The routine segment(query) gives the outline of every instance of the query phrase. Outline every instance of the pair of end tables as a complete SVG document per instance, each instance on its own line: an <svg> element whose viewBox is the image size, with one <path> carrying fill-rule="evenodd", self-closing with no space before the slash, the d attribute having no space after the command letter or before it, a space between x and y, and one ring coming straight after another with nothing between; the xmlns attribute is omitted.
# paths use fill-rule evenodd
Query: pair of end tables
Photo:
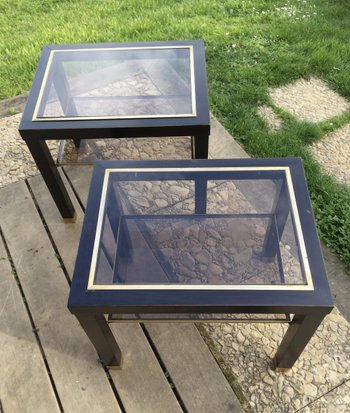
<svg viewBox="0 0 350 413"><path fill-rule="evenodd" d="M69 309L77 318L106 366L120 368L122 359L121 351L109 327L112 322L182 321L201 322L288 322L289 326L275 356L275 368L281 371L291 368L326 315L333 307L301 161L295 158L280 159L253 159L166 161L99 161L95 164L68 305ZM192 158L208 158L209 116L203 42L162 42L158 43L51 46L44 49L20 128L20 133L27 143L64 219L74 219L74 211L44 139L74 139L77 146L81 145L80 139L151 136L192 136Z"/></svg>
<svg viewBox="0 0 350 413"><path fill-rule="evenodd" d="M73 45L49 45L44 47L19 128L19 132L26 143L40 171L63 218L67 221L75 219L74 208L57 170L56 165L45 140L62 140L72 139L77 148L87 140L96 139L183 136L191 136L192 158L207 158L210 127L204 45L202 41L176 41L170 42L124 43Z"/></svg>

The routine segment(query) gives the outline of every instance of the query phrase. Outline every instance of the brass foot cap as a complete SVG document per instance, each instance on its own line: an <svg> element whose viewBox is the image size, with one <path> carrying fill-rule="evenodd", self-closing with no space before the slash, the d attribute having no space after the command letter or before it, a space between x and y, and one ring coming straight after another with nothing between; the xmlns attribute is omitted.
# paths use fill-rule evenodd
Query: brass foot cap
<svg viewBox="0 0 350 413"><path fill-rule="evenodd" d="M290 371L292 369L290 368L275 368L275 372L281 373L285 373Z"/></svg>
<svg viewBox="0 0 350 413"><path fill-rule="evenodd" d="M285 373L290 371L292 369L290 368L286 368L278 367L277 362L277 360L275 356L273 359L273 368L276 372Z"/></svg>
<svg viewBox="0 0 350 413"><path fill-rule="evenodd" d="M78 216L75 210L74 213L74 214L72 218L63 218L63 222L66 223L75 223L77 219Z"/></svg>
<svg viewBox="0 0 350 413"><path fill-rule="evenodd" d="M118 364L117 363L115 360L115 362L116 364L114 364L106 366L109 369L114 370L118 370L122 369L123 362L123 358L122 356ZM112 364L114 361L113 359Z"/></svg>

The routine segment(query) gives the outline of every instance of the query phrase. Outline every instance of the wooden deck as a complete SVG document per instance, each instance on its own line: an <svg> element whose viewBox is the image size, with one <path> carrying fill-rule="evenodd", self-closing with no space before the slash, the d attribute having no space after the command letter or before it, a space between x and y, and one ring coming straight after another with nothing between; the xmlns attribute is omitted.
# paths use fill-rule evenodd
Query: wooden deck
<svg viewBox="0 0 350 413"><path fill-rule="evenodd" d="M243 412L236 397L206 345L193 324L146 323L142 325L136 324L113 324L113 329L124 355L123 369L106 371L98 362L96 352L75 319L66 308L70 281L73 270L83 217L83 208L86 202L91 172L89 167L71 168L61 172L79 215L76 224L64 224L41 177L37 176L0 189L0 338L1 358L0 381L0 412L70 412L74 413L99 412L103 413L114 412L141 413L176 412L203 413L207 412L226 413Z"/></svg>

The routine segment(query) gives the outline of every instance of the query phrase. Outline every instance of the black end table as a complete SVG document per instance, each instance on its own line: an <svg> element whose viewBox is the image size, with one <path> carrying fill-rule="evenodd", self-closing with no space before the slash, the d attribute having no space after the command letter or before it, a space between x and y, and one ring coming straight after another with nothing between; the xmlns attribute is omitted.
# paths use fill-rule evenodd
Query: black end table
<svg viewBox="0 0 350 413"><path fill-rule="evenodd" d="M77 259L69 299L68 307L77 318L94 345L104 364L111 366L121 366L121 353L109 327L110 322L141 322L149 320L205 322L220 321L266 321L289 322L289 327L275 355L276 369L283 370L291 368L326 315L333 307L301 161L296 158L280 159L258 159L167 161L115 161L97 162L94 169Z"/></svg>
<svg viewBox="0 0 350 413"><path fill-rule="evenodd" d="M26 143L51 193L64 220L74 220L75 212L47 146L45 140L73 139L77 148L84 139L135 137L191 136L192 158L207 158L210 126L204 47L203 41L171 41L165 42L89 44L71 45L49 45L44 47L20 126L19 131Z"/></svg>

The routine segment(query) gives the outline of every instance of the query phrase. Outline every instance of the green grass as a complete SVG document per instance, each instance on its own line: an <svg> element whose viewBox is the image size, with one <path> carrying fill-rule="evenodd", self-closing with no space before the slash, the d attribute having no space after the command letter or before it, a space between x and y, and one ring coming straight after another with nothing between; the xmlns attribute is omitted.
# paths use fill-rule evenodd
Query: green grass
<svg viewBox="0 0 350 413"><path fill-rule="evenodd" d="M297 121L286 113L279 111L284 121L284 128L276 134L270 134L262 120L257 116L257 107L262 104L271 104L268 94L268 88L288 83L299 78L314 75L322 78L336 91L350 100L350 10L347 0L328 1L324 0L207 0L130 0L126 1L66 0L29 0L0 0L0 100L27 91L30 87L42 46L48 43L110 42L185 39L204 39L206 44L207 66L211 109L233 135L237 137L251 155L256 157L299 156L303 158L312 200L320 234L324 241L335 250L350 268L350 193L348 189L337 184L323 173L308 151L309 144L350 120L350 113L317 125Z"/></svg>

